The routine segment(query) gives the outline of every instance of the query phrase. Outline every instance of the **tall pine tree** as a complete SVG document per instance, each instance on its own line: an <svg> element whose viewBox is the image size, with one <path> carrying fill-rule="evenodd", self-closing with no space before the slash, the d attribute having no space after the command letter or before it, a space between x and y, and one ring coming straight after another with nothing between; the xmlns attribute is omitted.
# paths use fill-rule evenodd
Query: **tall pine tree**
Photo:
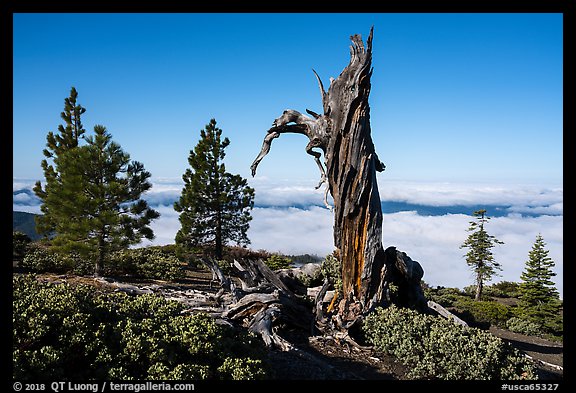
<svg viewBox="0 0 576 393"><path fill-rule="evenodd" d="M546 244L541 234L538 234L532 249L529 253L529 257L525 264L525 268L520 277L522 281L519 287L520 296L519 294L518 312L521 317L535 323L545 330L558 330L558 320L561 303L559 299L559 294L551 278L556 275L552 270L555 265L554 261L548 256L549 251L545 249Z"/></svg>
<svg viewBox="0 0 576 393"><path fill-rule="evenodd" d="M65 102L65 110L61 115L66 124L59 127L59 136L50 132L47 137L47 147L44 151L45 158L42 163L46 179L44 190L40 182L36 184L35 191L42 201L41 209L44 214L38 218L37 226L43 233L53 235L52 244L56 251L77 253L93 261L95 274L102 274L108 253L139 243L143 238L153 239L154 235L149 225L152 220L159 217L159 213L149 207L146 201L141 199L141 195L151 188L150 175L139 162L130 161L130 157L112 138L104 126L94 126L94 136L85 137L80 118L85 109L76 104L77 92L73 87L71 95ZM81 137L86 141L84 145L79 144ZM53 164L49 164L47 159L52 159Z"/></svg>
<svg viewBox="0 0 576 393"><path fill-rule="evenodd" d="M224 245L233 242L239 245L245 245L250 243L247 234L249 223L252 218L250 213L254 203L254 189L248 186L247 180L238 175L227 173L223 161L225 157L225 149L230 143L228 138L221 139L222 130L217 127L215 119L211 119L204 129L200 131L200 139L194 149L190 151L188 161L191 168L186 169L183 178L185 184L179 200L174 205L174 209L180 213L179 219L182 226L176 236L176 243L189 248L204 245L211 245L215 258L222 258Z"/></svg>
<svg viewBox="0 0 576 393"><path fill-rule="evenodd" d="M488 234L484 227L490 218L486 214L486 210L483 209L473 212L478 221L471 221L469 229L470 235L460 247L469 249L466 255L466 262L471 267L475 274L476 287L475 300L477 301L481 300L484 283L490 280L496 274L496 270L501 270L500 264L495 261L493 254L491 250L496 244L505 244L493 236Z"/></svg>
<svg viewBox="0 0 576 393"><path fill-rule="evenodd" d="M78 92L73 86L70 92L70 96L64 99L64 110L60 115L65 124L58 125L58 134L51 131L47 134L47 142L46 147L43 151L45 158L41 162L41 166L43 170L45 179L45 187L43 188L40 181L36 182L34 189L35 194L42 200L41 210L43 214L36 216L36 229L40 234L49 235L53 233L55 229L54 215L50 209L50 205L44 202L49 194L62 188L61 179L60 159L69 151L75 148L79 145L79 141L85 132L81 120L81 116L85 113L86 109L77 103Z"/></svg>
<svg viewBox="0 0 576 393"><path fill-rule="evenodd" d="M86 144L67 153L61 162L62 172L61 180L63 188L49 195L48 201L56 205L51 209L59 213L56 229L56 237L53 241L54 245L64 250L76 251L91 256L95 264L95 275L102 274L107 256L110 252L122 249L140 242L142 238L153 239L155 235L149 225L151 221L159 217L159 213L148 206L147 202L140 198L142 194L151 188L150 175L139 161L130 161L130 155L122 150L121 146L112 141L112 137L104 126L98 125L94 127L94 135L86 138Z"/></svg>

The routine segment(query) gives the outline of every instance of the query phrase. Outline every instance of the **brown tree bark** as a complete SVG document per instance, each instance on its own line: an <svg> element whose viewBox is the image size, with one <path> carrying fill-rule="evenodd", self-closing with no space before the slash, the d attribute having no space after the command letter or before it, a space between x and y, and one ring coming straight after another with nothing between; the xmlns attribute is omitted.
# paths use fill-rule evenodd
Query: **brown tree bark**
<svg viewBox="0 0 576 393"><path fill-rule="evenodd" d="M294 110L287 110L276 120L264 139L261 151L251 166L253 177L259 163L269 151L273 140L283 133L297 133L306 135L310 140L305 150L313 156L321 171L320 185L324 182L328 183L327 190L334 199L334 242L342 267L343 294L334 308L334 319L341 328L348 328L362 315L390 301L389 284L393 283L398 287L399 295L395 300L406 305L422 309L427 307L420 285L423 270L418 263L393 247L384 250L382 243L382 213L376 174L386 168L377 155L371 136L369 96L371 87L373 29L371 29L365 47L360 35L351 36L350 63L330 85L326 92L320 78L315 72L320 88L324 113L320 115L307 109L312 118ZM321 152L312 149L320 149L324 155L325 170L320 160Z"/></svg>

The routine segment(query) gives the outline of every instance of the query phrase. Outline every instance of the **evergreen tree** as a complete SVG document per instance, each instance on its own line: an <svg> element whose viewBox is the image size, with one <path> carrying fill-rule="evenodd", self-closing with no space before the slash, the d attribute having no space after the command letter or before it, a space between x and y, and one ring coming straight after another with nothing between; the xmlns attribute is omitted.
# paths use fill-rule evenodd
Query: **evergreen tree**
<svg viewBox="0 0 576 393"><path fill-rule="evenodd" d="M55 248L63 251L74 252L91 257L95 264L95 275L102 274L106 258L109 253L138 243L144 238L153 240L154 234L149 225L152 220L159 217L159 213L149 207L146 201L140 198L142 194L152 187L148 180L150 175L139 161L130 161L130 155L123 151L120 145L114 142L104 126L98 125L94 127L94 135L85 138L87 144L71 150L60 158L60 188L49 193L45 200L54 218L56 237L52 240Z"/></svg>
<svg viewBox="0 0 576 393"><path fill-rule="evenodd" d="M545 249L546 244L541 234L538 234L520 278L522 281L519 288L520 293L518 306L518 310L521 317L537 324L545 329L554 326L554 322L559 318L559 311L561 303L559 299L559 294L552 279L556 274L551 270L555 265L554 261L548 256L549 251Z"/></svg>
<svg viewBox="0 0 576 393"><path fill-rule="evenodd" d="M58 133L48 132L47 143L43 153L45 157L41 163L45 177L45 187L38 181L34 188L35 193L42 200L41 211L44 213L36 218L37 230L45 235L53 237L52 243L55 250L78 253L95 261L95 272L98 276L102 272L107 253L136 244L143 238L152 239L154 235L148 224L160 215L139 197L152 186L148 181L150 175L139 162L130 162L130 156L122 150L120 146L112 141L112 137L102 125L94 128L95 135L85 138L81 115L87 110L77 103L78 92L72 87L70 95L65 101L64 111L60 114L65 123L58 127ZM80 139L84 139L87 143L80 146Z"/></svg>
<svg viewBox="0 0 576 393"><path fill-rule="evenodd" d="M470 235L460 247L469 249L466 255L466 262L471 267L475 274L476 287L475 300L477 301L481 300L484 283L488 281L496 274L496 270L501 270L500 264L495 261L493 254L491 250L496 244L504 244L493 236L488 234L484 227L490 218L486 214L486 210L483 209L473 212L478 221L471 221L469 229Z"/></svg>
<svg viewBox="0 0 576 393"><path fill-rule="evenodd" d="M174 209L180 213L179 219L182 226L176 236L176 243L187 248L208 244L213 247L215 257L221 260L223 252L223 246L233 241L238 245L250 244L247 234L249 223L252 218L250 212L253 207L254 189L248 186L246 180L238 175L227 173L223 161L225 157L225 149L230 143L228 138L221 139L222 130L216 127L216 119L211 119L204 129L200 131L200 139L194 150L190 151L188 161L191 168L186 169L183 178L185 184L179 200L174 205Z"/></svg>
<svg viewBox="0 0 576 393"><path fill-rule="evenodd" d="M43 188L40 181L36 182L34 189L35 194L44 202L47 197L53 190L57 190L62 187L61 178L60 159L70 150L75 148L79 145L79 141L85 132L81 120L81 116L87 110L77 103L78 92L72 86L69 98L65 98L64 109L60 116L64 120L64 124L59 125L57 134L51 131L47 135L47 142L46 147L43 151L45 158L40 162L45 176L45 187ZM37 232L45 235L49 235L54 232L55 226L54 218L49 204L43 203L41 206L42 215L35 216ZM52 164L48 161L52 160Z"/></svg>

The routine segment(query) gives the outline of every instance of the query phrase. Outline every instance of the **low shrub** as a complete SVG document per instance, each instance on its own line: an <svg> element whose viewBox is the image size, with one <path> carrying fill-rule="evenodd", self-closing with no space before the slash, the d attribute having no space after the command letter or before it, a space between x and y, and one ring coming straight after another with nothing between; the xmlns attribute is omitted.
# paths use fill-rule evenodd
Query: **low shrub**
<svg viewBox="0 0 576 393"><path fill-rule="evenodd" d="M44 284L37 282L33 276L20 276L13 278L13 378L19 380L76 380L111 379L121 380L222 379L259 379L266 375L262 359L263 349L260 341L250 334L217 324L205 314L182 315L182 305L157 295L144 295L132 297L123 293L96 293L92 287L82 285L72 286L65 284Z"/></svg>
<svg viewBox="0 0 576 393"><path fill-rule="evenodd" d="M336 291L341 292L342 288L341 270L342 270L341 262L339 260L334 254L331 254L326 256L321 265L321 273L323 278L326 279L333 284Z"/></svg>
<svg viewBox="0 0 576 393"><path fill-rule="evenodd" d="M270 256L269 256L264 262L269 268L275 271L278 270L282 269L286 269L292 267L292 260L284 256L278 254L274 254Z"/></svg>
<svg viewBox="0 0 576 393"><path fill-rule="evenodd" d="M53 251L45 246L38 244L31 244L28 250L22 261L20 262L20 266L32 272L52 272L61 273L70 271L74 268L76 260L75 259Z"/></svg>
<svg viewBox="0 0 576 393"><path fill-rule="evenodd" d="M489 324L504 327L511 314L509 307L494 301L476 301L467 297L462 297L454 302L452 306L456 308L459 313L463 314L463 319L472 324Z"/></svg>
<svg viewBox="0 0 576 393"><path fill-rule="evenodd" d="M506 298L518 298L520 295L519 287L520 289L520 284L516 282L502 281L491 285L484 288L487 296L499 297Z"/></svg>
<svg viewBox="0 0 576 393"><path fill-rule="evenodd" d="M489 285L483 287L482 296L482 300L487 300L492 297L500 297L505 298L518 297L520 293L519 290L519 283L515 282L505 281L500 282ZM476 290L476 285L471 285L464 287L464 291L467 295L471 296L475 296Z"/></svg>
<svg viewBox="0 0 576 393"><path fill-rule="evenodd" d="M13 231L13 259L21 261L27 253L29 245L32 241L30 237L24 233L19 231Z"/></svg>
<svg viewBox="0 0 576 393"><path fill-rule="evenodd" d="M184 276L183 265L173 253L167 252L159 247L145 247L147 248L128 249L115 252L111 254L106 267L106 274L111 275L128 275L136 277L150 278L164 280L175 280Z"/></svg>
<svg viewBox="0 0 576 393"><path fill-rule="evenodd" d="M542 334L542 327L536 323L517 317L512 317L506 321L506 328L510 331L527 335L537 336Z"/></svg>
<svg viewBox="0 0 576 393"><path fill-rule="evenodd" d="M365 319L362 329L368 341L379 350L396 357L409 368L408 376L415 379L478 380L502 380L537 379L533 363L526 358L517 350L499 338L483 330L458 325L449 320L439 317L421 314L411 309L399 308L393 305L385 309L379 308Z"/></svg>
<svg viewBox="0 0 576 393"><path fill-rule="evenodd" d="M439 287L434 289L429 287L424 289L424 294L426 298L435 302L445 307L451 307L456 302L460 299L464 297L462 293L456 288L451 288Z"/></svg>
<svg viewBox="0 0 576 393"><path fill-rule="evenodd" d="M525 334L531 335L535 335L549 339L556 340L563 340L563 319L562 304L561 300L557 300L556 303L543 304L539 304L529 307L518 306L513 308L513 317L517 317L510 322L515 329L525 330ZM536 333L532 325L538 326Z"/></svg>
<svg viewBox="0 0 576 393"><path fill-rule="evenodd" d="M129 249L114 252L109 254L104 266L104 275L126 275L134 277L167 280L175 280L184 276L183 264L178 259L172 249L161 247L145 247L147 248ZM40 273L44 272L63 273L73 273L83 275L94 274L94 262L88 258L72 253L59 252L42 244L33 243L28 247L28 251L19 265L32 272Z"/></svg>

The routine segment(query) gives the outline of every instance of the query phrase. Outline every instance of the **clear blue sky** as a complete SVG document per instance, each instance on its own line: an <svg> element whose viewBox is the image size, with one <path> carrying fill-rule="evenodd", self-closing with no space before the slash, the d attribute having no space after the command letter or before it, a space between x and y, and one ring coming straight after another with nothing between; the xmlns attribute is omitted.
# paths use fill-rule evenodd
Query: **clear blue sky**
<svg viewBox="0 0 576 393"><path fill-rule="evenodd" d="M198 142L199 132L213 117L231 141L226 160L228 170L248 178L250 164L260 150L262 140L273 119L285 109L321 111L321 103L313 67L328 86L330 77L337 77L349 60L349 36L358 32L365 39L374 24L372 92L370 97L372 134L378 154L387 166L385 174L389 179L546 182L562 183L563 143L563 27L562 14L275 14L14 14L13 39L13 177L44 180L40 165L47 132L57 130L64 101L73 85L79 91L79 103L88 109L82 120L89 135L96 124L105 125L119 144L157 178L179 178L187 167L188 152ZM275 141L270 154L260 164L258 174L273 178L316 179L319 174L312 158L303 151L308 140L301 135L284 135Z"/></svg>

